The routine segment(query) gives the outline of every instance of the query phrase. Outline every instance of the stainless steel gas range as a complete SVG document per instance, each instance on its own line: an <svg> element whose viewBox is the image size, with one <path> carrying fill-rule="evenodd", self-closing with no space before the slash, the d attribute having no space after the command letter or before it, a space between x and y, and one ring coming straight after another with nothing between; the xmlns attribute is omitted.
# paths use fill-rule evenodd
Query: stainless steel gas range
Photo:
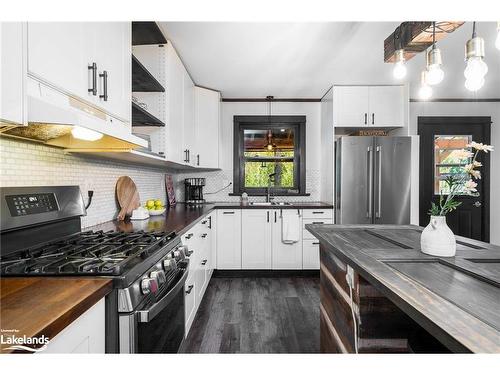
<svg viewBox="0 0 500 375"><path fill-rule="evenodd" d="M101 277L112 278L114 288L112 293L106 297L106 351L112 353L176 353L183 342L185 333L184 310L184 285L188 274L189 254L186 246L182 246L179 237L174 233L168 233L81 231L81 217L87 212L78 186L58 186L54 187L16 187L0 188L0 208L1 215L0 230L1 246L0 277L21 276L50 276Z"/></svg>

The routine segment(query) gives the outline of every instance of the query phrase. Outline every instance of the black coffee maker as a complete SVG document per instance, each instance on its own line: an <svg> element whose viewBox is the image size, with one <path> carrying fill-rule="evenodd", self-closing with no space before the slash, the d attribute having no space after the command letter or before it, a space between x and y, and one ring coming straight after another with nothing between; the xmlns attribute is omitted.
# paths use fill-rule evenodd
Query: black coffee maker
<svg viewBox="0 0 500 375"><path fill-rule="evenodd" d="M205 203L205 200L203 198L203 188L205 185L205 178L185 178L185 202L190 205L196 205Z"/></svg>

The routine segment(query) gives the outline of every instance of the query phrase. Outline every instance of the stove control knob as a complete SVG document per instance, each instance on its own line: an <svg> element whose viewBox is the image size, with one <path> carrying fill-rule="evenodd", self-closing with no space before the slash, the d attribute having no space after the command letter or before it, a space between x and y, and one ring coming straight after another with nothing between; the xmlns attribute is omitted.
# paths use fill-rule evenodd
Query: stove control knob
<svg viewBox="0 0 500 375"><path fill-rule="evenodd" d="M163 267L166 272L167 270L167 272L176 268L176 263L174 259L168 258L170 259L165 259L163 262Z"/></svg>
<svg viewBox="0 0 500 375"><path fill-rule="evenodd" d="M176 250L181 252L184 256L188 253L188 246L184 245L179 245L181 246L178 246Z"/></svg>
<svg viewBox="0 0 500 375"><path fill-rule="evenodd" d="M150 293L156 293L158 289L158 283L156 279L152 278L144 278L141 282L141 289L142 293L146 295Z"/></svg>
<svg viewBox="0 0 500 375"><path fill-rule="evenodd" d="M183 254L180 252L182 251L176 250L173 253L173 255L174 259L178 259L177 260L181 259Z"/></svg>
<svg viewBox="0 0 500 375"><path fill-rule="evenodd" d="M158 285L159 286L160 286L166 282L166 278L165 273L163 270L154 270L156 271L152 271L150 275L151 278L156 280Z"/></svg>

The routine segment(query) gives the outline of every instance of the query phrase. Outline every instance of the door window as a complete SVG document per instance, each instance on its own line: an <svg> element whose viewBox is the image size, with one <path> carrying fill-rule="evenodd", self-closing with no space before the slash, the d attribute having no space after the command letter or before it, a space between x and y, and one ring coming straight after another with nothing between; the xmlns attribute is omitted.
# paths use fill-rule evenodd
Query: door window
<svg viewBox="0 0 500 375"><path fill-rule="evenodd" d="M471 162L471 158L465 155L463 150L472 151L468 146L472 140L472 135L434 135L434 194L438 195L441 191L445 195L449 193L449 188L445 181L448 177L454 177L457 179L466 178L467 174L464 167ZM459 194L463 193L459 191Z"/></svg>

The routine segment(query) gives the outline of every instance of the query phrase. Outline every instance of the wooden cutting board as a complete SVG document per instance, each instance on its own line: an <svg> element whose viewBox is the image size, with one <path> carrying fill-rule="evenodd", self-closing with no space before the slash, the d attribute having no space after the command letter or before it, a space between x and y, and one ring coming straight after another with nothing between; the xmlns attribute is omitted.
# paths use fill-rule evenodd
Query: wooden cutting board
<svg viewBox="0 0 500 375"><path fill-rule="evenodd" d="M140 205L140 201L139 194L137 188L135 184L131 178L127 176L121 176L118 180L116 186L116 195L120 206L120 210L117 219L120 220L124 220L126 216L130 216L133 210L137 209Z"/></svg>

